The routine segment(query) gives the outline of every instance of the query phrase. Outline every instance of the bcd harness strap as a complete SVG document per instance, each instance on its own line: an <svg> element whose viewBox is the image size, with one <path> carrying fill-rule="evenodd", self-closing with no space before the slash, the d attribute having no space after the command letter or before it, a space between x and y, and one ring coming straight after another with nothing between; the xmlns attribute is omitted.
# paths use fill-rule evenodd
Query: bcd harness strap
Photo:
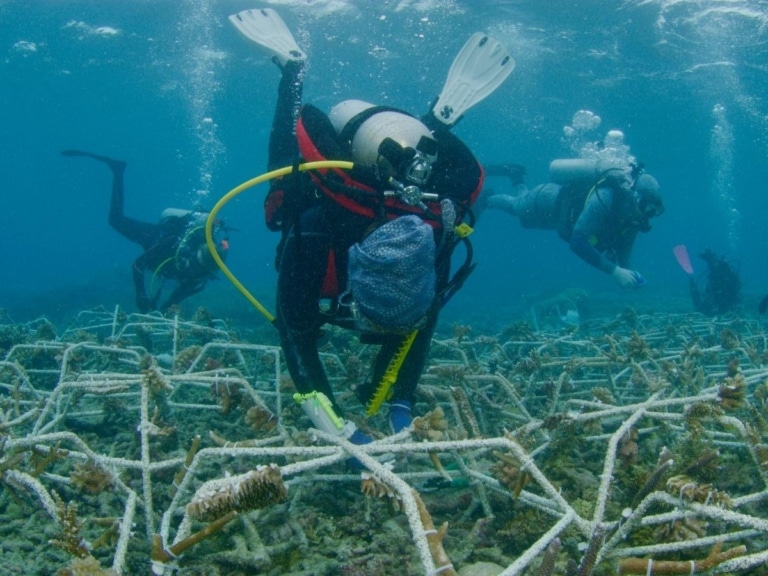
<svg viewBox="0 0 768 576"><path fill-rule="evenodd" d="M362 124L373 116L381 112L395 112L409 116L413 116L397 108L386 106L373 106L363 110L354 116L346 123L339 136L339 141L347 155L351 157L352 147L352 142L358 130Z"/></svg>

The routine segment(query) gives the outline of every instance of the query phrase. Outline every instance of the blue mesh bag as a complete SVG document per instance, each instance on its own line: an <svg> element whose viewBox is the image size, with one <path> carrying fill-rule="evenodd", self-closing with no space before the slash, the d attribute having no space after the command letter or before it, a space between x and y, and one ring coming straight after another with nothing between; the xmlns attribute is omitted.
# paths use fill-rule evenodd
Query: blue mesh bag
<svg viewBox="0 0 768 576"><path fill-rule="evenodd" d="M383 330L406 331L416 326L430 308L435 296L436 275L435 270L435 246L432 229L417 216L409 215L397 218L382 225L360 242L349 248L348 288L360 312L378 328Z"/></svg>

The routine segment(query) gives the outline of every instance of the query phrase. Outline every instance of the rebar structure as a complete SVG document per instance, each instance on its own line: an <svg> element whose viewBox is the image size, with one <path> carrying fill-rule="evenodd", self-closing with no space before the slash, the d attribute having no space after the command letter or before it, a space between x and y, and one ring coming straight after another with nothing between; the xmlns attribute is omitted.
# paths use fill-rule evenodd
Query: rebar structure
<svg viewBox="0 0 768 576"><path fill-rule="evenodd" d="M466 327L454 326L452 335L434 339L429 365L421 381L413 426L397 435L387 435L386 413L366 419L351 390L374 352L332 328L321 354L333 386L352 418L376 438L362 447L314 430L291 398L293 391L277 346L242 342L224 321L131 314L115 311L86 311L60 336L51 338L44 320L24 325L0 325L0 336L15 335L0 361L0 512L6 531L24 535L35 529L47 536L30 539L30 557L55 547L60 569L68 559L101 563L115 574L148 573L163 575L184 567L226 572L234 568L289 575L311 565L316 573L369 573L454 574L464 565L491 560L505 576L526 572L659 574L730 573L756 568L768 560L768 343L760 323L735 317L716 321L696 315L641 315L628 311L615 318L554 332L536 332L519 323L492 335L475 335ZM397 548L397 572L384 558Z"/></svg>

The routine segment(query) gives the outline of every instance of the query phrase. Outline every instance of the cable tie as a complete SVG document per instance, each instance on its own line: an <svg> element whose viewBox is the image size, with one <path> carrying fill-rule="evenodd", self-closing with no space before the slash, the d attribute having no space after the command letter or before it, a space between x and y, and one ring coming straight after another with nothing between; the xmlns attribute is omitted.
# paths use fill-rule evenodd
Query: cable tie
<svg viewBox="0 0 768 576"><path fill-rule="evenodd" d="M647 567L646 576L651 576L653 572L653 559L649 559L648 562Z"/></svg>

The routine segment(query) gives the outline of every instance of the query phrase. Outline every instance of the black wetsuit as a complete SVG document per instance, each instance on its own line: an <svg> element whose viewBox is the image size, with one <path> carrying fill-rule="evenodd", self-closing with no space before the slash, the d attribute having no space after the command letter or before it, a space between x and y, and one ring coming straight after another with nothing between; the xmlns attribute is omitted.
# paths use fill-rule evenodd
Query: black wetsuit
<svg viewBox="0 0 768 576"><path fill-rule="evenodd" d="M283 232L276 259L279 274L277 292L277 322L288 369L296 388L303 393L318 391L324 393L339 410L318 352L319 329L324 323L334 320L320 310L324 280L328 270L329 256L332 252L337 283L342 292L346 283L347 250L362 239L374 220L347 209L323 194L305 174L288 176L272 186L282 189L284 205L294 205L293 211L282 215L279 228ZM302 80L302 64L289 61L283 69L271 134L269 169L293 164L299 155L296 135L296 122L301 110ZM468 198L480 186L483 176L482 169L468 148L444 128L430 126L438 142L438 160L433 167L430 185L435 191ZM424 368L437 319L438 304L419 331L399 371L393 390L392 402L400 400L413 401L417 385ZM359 399L365 404L405 339L402 334L377 334L376 343L381 345L368 381L358 388ZM443 242L443 249L438 251L436 266L438 295L449 284L451 253L456 244ZM337 138L334 132L323 136L331 139ZM278 229L274 222L267 222L271 229ZM293 198L302 198L297 204L291 204ZM271 210L268 199L266 207L268 216ZM442 246L438 236L437 245Z"/></svg>
<svg viewBox="0 0 768 576"><path fill-rule="evenodd" d="M122 174L115 173L109 216L109 224L124 237L140 245L144 251L133 263L132 270L137 306L142 313L155 309L164 311L203 290L207 281L215 277L216 268L211 260L199 261L198 250L207 250L203 225L199 213L191 212L182 216L171 216L163 218L159 223L148 223L125 216L123 212L124 196ZM158 302L165 280L172 280L178 283L170 295L158 308ZM148 270L152 275L148 286L153 296L147 296L147 282L145 277Z"/></svg>
<svg viewBox="0 0 768 576"><path fill-rule="evenodd" d="M739 272L725 258L717 256L708 249L701 256L708 265L705 288L702 295L695 280L692 276L689 281L690 294L695 310L706 315L715 315L724 314L735 309L741 300L741 282Z"/></svg>
<svg viewBox="0 0 768 576"><path fill-rule="evenodd" d="M128 217L124 214L124 180L125 162L77 150L66 150L61 153L69 157L88 157L107 164L113 173L110 209L108 219L109 225L127 239L140 245L144 252L133 262L132 273L138 310L142 312L158 309L162 311L201 291L208 280L214 277L217 269L211 258L198 258L198 251L202 248L206 256L205 236L203 226L205 213L182 211L182 215L165 217L158 223L145 222ZM164 280L172 280L178 283L166 301L157 308ZM152 295L148 296L145 275L146 270L151 272L150 289Z"/></svg>

